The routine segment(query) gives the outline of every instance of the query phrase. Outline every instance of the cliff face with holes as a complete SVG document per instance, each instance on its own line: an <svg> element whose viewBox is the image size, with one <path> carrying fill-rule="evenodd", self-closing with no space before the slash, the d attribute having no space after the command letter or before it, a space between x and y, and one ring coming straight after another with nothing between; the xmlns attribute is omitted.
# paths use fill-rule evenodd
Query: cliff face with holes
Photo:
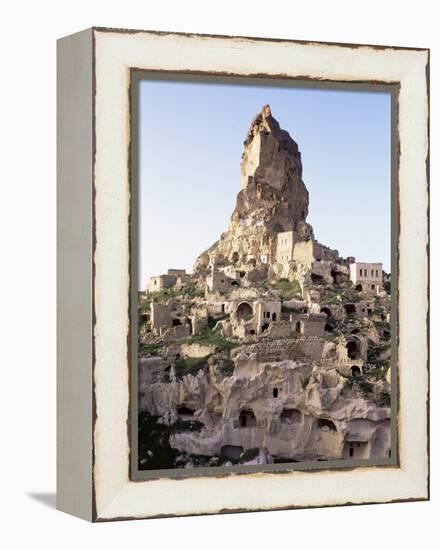
<svg viewBox="0 0 440 550"><path fill-rule="evenodd" d="M162 383L160 374L155 382L142 380L142 404L152 416L157 416L172 425L179 420L200 425L201 429L196 431L186 430L172 434L170 445L184 455L239 459L247 449L259 449L262 453L259 460L263 462L290 460L324 460L346 458L372 458L385 456L390 446L389 410L385 404L380 404L379 393L384 390L386 382L376 388L377 400L367 400L360 390L352 388L348 380L332 369L325 372L307 362L287 361L261 364L244 352L236 356L233 376L225 376L215 364L199 375L177 380L172 373L172 382Z"/></svg>
<svg viewBox="0 0 440 550"><path fill-rule="evenodd" d="M275 119L266 105L253 121L244 143L240 188L228 229L210 249L199 256L193 274L175 268L152 278L139 308L139 468L147 469L321 460L387 458L391 454L390 289L384 290L381 264L356 263L353 257L342 259L337 252L317 242L311 226L306 222L310 198L302 178L302 162L297 144Z"/></svg>

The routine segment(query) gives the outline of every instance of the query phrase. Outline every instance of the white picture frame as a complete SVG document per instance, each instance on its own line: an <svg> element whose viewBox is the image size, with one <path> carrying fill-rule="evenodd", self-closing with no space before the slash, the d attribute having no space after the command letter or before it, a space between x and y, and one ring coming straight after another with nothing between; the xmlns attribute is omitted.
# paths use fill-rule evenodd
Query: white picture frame
<svg viewBox="0 0 440 550"><path fill-rule="evenodd" d="M429 499L429 444L428 421L429 381L428 333L429 191L429 50L421 49L169 33L95 28L61 39L58 44L58 497L58 509L91 521L144 518L419 500ZM130 89L134 70L227 76L276 78L345 84L361 83L396 86L397 92L397 123L396 132L398 193L394 197L397 220L397 378L398 459L396 465L334 469L196 475L178 479L170 475L146 480L131 480L130 413L131 358L130 283L131 150Z"/></svg>

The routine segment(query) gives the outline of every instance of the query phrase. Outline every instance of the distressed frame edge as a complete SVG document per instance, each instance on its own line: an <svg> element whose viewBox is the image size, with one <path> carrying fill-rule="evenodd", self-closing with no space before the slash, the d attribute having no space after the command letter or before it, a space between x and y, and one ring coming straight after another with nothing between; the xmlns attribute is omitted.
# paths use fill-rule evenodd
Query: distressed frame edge
<svg viewBox="0 0 440 550"><path fill-rule="evenodd" d="M426 495L419 498L414 498L390 500L383 502L348 502L340 504L333 504L314 506L294 506L265 509L260 509L265 511L272 510L282 510L302 508L323 508L329 506L343 506L375 504L381 503L402 502L429 500L429 238L429 222L428 227L426 258L428 262L428 280L427 284L428 302L427 322L428 332L428 353L427 364L428 372L427 417L428 437L427 441L428 445L427 452L428 466L427 491ZM62 506L57 506L62 510L85 519L100 522L133 519L144 519L157 517L171 517L191 515L201 515L225 513L235 513L252 512L258 510L238 509L228 510L228 509L212 512L201 513L165 514L144 516L110 517L98 517L95 501L95 480L92 480L92 510L91 514L82 515L71 511ZM424 51L428 53L428 60L426 66L426 90L428 101L428 113L426 123L428 130L428 145L426 161L428 204L428 223L429 221L429 49L423 48L409 48L389 47L391 48L418 51ZM156 34L179 35L194 36L194 33L164 33L152 31L123 31L115 29L108 29L95 27L82 33L92 32L92 39L93 91L95 95L95 73L94 69L95 61L94 43L95 37L95 31L106 32L150 32ZM355 45L319 42L245 37L238 37L246 40L277 41L300 43L328 45L359 48L359 44ZM93 111L91 115L93 120L93 154L93 160L96 152L95 137L95 112L93 103ZM95 244L94 225L93 217L92 239L94 248ZM212 38L235 38L230 36L213 35ZM96 395L91 383L90 387L93 401ZM96 415L93 402L93 424L94 426ZM70 37L60 39L60 44ZM211 35L196 35L209 38ZM94 310L92 314L94 323ZM388 48L378 46L376 48ZM94 457L91 462L94 463Z"/></svg>
<svg viewBox="0 0 440 550"><path fill-rule="evenodd" d="M103 510L103 516L97 517L96 521L107 521L137 519L145 519L165 517L177 517L191 515L207 515L225 513L231 513L293 509L302 508L318 508L332 506L361 505L398 502L403 502L422 501L429 500L429 378L428 376L427 397L427 417L428 431L427 448L424 457L428 461L426 484L426 489L421 490L420 496L405 498L401 498L361 502L354 502L350 501L342 503L335 503L319 505L296 505L280 507L241 509L227 509L203 512L176 513L152 515L109 516L105 517L106 513L110 511L111 505ZM423 48L408 48L390 47L390 49L415 51L427 53L426 71L429 75L429 49ZM166 35L210 37L210 35L189 35L186 33L167 33L144 31L133 31L133 33L140 33ZM427 149L427 176L428 208L429 209L429 135L426 143ZM110 29L95 28L94 30L101 32L132 33L129 31L122 31ZM303 44L305 41L260 39L264 41L275 42L279 41ZM346 44L340 44L316 42L309 42L314 45L347 46ZM429 102L427 117L423 119L425 130L429 125ZM247 74L246 76L265 76L268 78L276 78L276 75ZM429 97L429 81L427 78L425 91L426 91L425 99ZM236 38L238 37L220 36L212 35L212 38ZM427 306L429 312L429 281L428 284L428 297ZM427 239L429 244L429 226L427 226ZM428 255L424 258L429 262L429 248L427 249ZM429 374L429 354L427 357L427 366ZM248 37L242 38L259 41L259 38L251 39ZM133 482L130 481L125 485L124 489ZM361 48L363 45L355 45L356 48ZM131 68L141 69L141 67L129 67ZM417 493L416 485L414 486L415 493ZM113 499L117 500L119 494ZM404 469L399 469L404 474ZM381 49L388 47L377 47ZM200 72L206 74L205 70ZM217 74L213 72L209 74ZM418 488L420 492L420 486Z"/></svg>
<svg viewBox="0 0 440 550"><path fill-rule="evenodd" d="M129 134L128 173L130 200L129 231L130 267L129 314L128 355L130 394L128 409L128 429L130 453L129 480L135 482L144 482L165 479L205 478L262 473L288 474L294 471L302 471L310 473L328 471L347 471L356 468L372 468L376 467L399 468L398 417L399 386L398 381L398 337L399 313L398 303L399 251L398 246L400 222L399 217L399 141L398 122L400 82L340 81L301 77L264 75L245 75L219 72L195 71L150 70L129 67ZM370 91L390 94L390 145L391 157L390 176L391 218L390 222L391 246L390 252L392 283L392 333L394 341L391 358L392 386L391 448L393 458L351 460L342 464L338 460L322 463L315 461L300 463L287 463L282 466L236 466L232 469L218 468L191 468L187 470L139 470L137 466L138 443L137 436L138 421L137 417L138 397L136 392L138 380L138 360L137 323L138 293L136 281L138 274L138 262L137 255L139 215L139 170L136 166L139 158L139 141L136 137L139 130L139 108L137 104L139 97L139 86L141 82L150 78L175 82L208 82L218 84L293 87L304 87L313 89Z"/></svg>
<svg viewBox="0 0 440 550"><path fill-rule="evenodd" d="M380 50L390 49L392 50L415 51L429 51L429 48L421 47L400 46L379 44L363 44L346 42L324 41L320 41L305 39L280 38L245 35L227 35L219 34L177 31L172 31L144 29L132 29L115 27L95 26L91 30L98 32L106 33L129 34L134 34L145 33L160 36L177 36L190 38L192 37L222 39L232 39L248 41L276 42L309 45L313 45L336 46L354 49L363 48L370 48Z"/></svg>

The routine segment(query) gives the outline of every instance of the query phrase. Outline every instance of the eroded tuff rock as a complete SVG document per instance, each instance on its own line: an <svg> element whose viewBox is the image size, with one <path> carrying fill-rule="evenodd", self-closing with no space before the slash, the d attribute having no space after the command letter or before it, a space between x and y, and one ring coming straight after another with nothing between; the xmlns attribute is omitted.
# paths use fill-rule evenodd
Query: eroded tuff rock
<svg viewBox="0 0 440 550"><path fill-rule="evenodd" d="M141 469L264 463L310 460L386 458L391 452L390 295L383 283L388 281L380 263L357 263L353 257L345 258L316 240L312 228L307 222L309 195L302 179L302 164L298 146L265 107L254 119L244 143L240 189L228 229L212 247L198 257L193 274L175 268L151 279L146 292L140 296L139 320L139 406L140 412L139 465Z"/></svg>
<svg viewBox="0 0 440 550"><path fill-rule="evenodd" d="M286 130L281 129L277 121L271 114L270 108L267 104L258 115L254 118L245 141L241 165L241 183L235 208L232 214L229 228L209 251L211 257L215 255L235 263L244 260L254 261L257 265L275 254L277 233L301 228L300 222L305 222L308 213L309 195L302 178L301 154L296 143ZM203 266L204 260L199 257L198 264Z"/></svg>
<svg viewBox="0 0 440 550"><path fill-rule="evenodd" d="M141 405L153 416L161 417L165 423L172 424L182 418L200 422L204 427L198 432L184 431L173 435L170 442L173 447L186 454L210 456L256 448L270 450L270 456L280 459L303 460L349 457L351 443L356 442L356 458L383 457L390 445L389 409L370 400L334 369L323 371L310 363L287 360L279 362L259 363L255 354L240 354L236 356L233 375L225 377L215 365L193 376L189 375L180 380L173 375L170 383L145 379L148 369L141 368Z"/></svg>

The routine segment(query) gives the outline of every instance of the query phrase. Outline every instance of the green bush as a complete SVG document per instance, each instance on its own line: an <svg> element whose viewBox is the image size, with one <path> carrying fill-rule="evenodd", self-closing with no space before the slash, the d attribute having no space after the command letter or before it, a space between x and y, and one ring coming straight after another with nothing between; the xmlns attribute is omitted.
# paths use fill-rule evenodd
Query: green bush
<svg viewBox="0 0 440 550"><path fill-rule="evenodd" d="M220 371L226 376L230 376L233 374L234 368L235 367L234 362L229 358L227 358L220 361Z"/></svg>
<svg viewBox="0 0 440 550"><path fill-rule="evenodd" d="M204 297L204 290L200 289L194 282L190 282L181 288L171 288L162 290L154 293L150 295L150 297L142 302L143 304L147 304L153 301L160 303L164 303L168 302L171 298L191 298Z"/></svg>
<svg viewBox="0 0 440 550"><path fill-rule="evenodd" d="M181 379L185 376L190 374L194 376L196 375L198 371L208 366L208 362L207 364L208 357L200 358L186 358L180 357L175 363L175 371L176 377Z"/></svg>
<svg viewBox="0 0 440 550"><path fill-rule="evenodd" d="M164 347L164 343L160 342L161 343L147 344L141 344L138 349L139 356L140 355L145 355L150 354L155 355Z"/></svg>
<svg viewBox="0 0 440 550"><path fill-rule="evenodd" d="M364 394L366 396L367 396L373 393L373 384L370 382L362 380L361 380L357 382L357 383L359 387Z"/></svg>
<svg viewBox="0 0 440 550"><path fill-rule="evenodd" d="M380 406L389 407L391 406L391 398L390 394L385 392L381 392L378 399L378 403Z"/></svg>
<svg viewBox="0 0 440 550"><path fill-rule="evenodd" d="M297 280L290 281L285 278L283 278L276 282L271 285L272 288L278 290L280 295L281 299L285 300L294 299L292 298L302 299L302 294L300 285Z"/></svg>
<svg viewBox="0 0 440 550"><path fill-rule="evenodd" d="M159 417L153 416L146 412L140 412L138 418L138 461L140 470L171 468L175 468L175 462L179 452L170 446L169 437L173 427L157 422Z"/></svg>
<svg viewBox="0 0 440 550"><path fill-rule="evenodd" d="M386 376L387 369L385 368L377 367L368 371L368 377L371 378L378 380L384 380Z"/></svg>
<svg viewBox="0 0 440 550"><path fill-rule="evenodd" d="M219 330L214 331L212 330L208 330L203 332L192 337L188 342L192 343L196 343L215 346L216 350L219 351L229 350L239 345L238 343L227 339L222 336Z"/></svg>

